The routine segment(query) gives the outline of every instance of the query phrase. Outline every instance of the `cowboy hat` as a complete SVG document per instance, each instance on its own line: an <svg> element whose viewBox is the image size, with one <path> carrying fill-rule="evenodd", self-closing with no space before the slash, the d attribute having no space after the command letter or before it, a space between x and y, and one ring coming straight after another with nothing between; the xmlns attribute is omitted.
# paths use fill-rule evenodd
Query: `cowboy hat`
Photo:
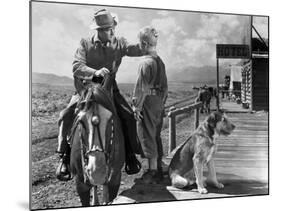
<svg viewBox="0 0 281 211"><path fill-rule="evenodd" d="M115 26L117 25L116 16L114 16L109 12L105 9L104 9L97 11L94 15L93 21L94 21L92 25L91 26L92 29L99 29L106 28L110 27Z"/></svg>

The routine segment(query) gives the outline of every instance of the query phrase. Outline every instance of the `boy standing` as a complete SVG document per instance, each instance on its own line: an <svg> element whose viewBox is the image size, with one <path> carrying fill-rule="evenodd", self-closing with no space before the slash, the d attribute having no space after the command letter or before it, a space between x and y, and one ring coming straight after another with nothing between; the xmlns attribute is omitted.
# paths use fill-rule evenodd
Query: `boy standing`
<svg viewBox="0 0 281 211"><path fill-rule="evenodd" d="M144 56L139 66L138 77L135 87L133 97L133 109L135 117L137 121L137 131L141 144L144 157L148 159L148 164L149 168L142 178L145 183L157 183L162 177L162 170L161 161L163 154L163 150L160 135L162 126L163 118L164 105L167 98L167 90L168 92L167 80L164 63L158 55L157 56L156 47L158 38L158 34L155 28L149 26L142 29L139 34L139 38L140 46L143 52Z"/></svg>

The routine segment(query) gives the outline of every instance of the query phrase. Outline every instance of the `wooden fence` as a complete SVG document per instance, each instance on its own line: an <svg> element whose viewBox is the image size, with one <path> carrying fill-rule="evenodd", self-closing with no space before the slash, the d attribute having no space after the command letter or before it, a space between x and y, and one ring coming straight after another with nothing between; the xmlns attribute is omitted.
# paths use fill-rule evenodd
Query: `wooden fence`
<svg viewBox="0 0 281 211"><path fill-rule="evenodd" d="M169 111L167 115L169 119L169 153L173 152L172 151L176 146L176 116L182 114L190 112L193 110L194 110L194 126L195 130L198 126L199 124L199 110L202 105L202 102L198 102L181 108L170 107Z"/></svg>

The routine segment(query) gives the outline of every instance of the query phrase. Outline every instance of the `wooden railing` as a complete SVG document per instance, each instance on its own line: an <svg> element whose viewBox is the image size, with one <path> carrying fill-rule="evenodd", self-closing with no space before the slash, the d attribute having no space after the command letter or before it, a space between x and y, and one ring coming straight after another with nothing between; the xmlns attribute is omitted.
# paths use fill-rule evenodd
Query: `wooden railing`
<svg viewBox="0 0 281 211"><path fill-rule="evenodd" d="M199 110L202 105L202 102L198 102L187 106L185 107L179 108L171 107L167 115L169 119L169 153L173 152L172 151L176 146L176 116L182 114L190 112L195 109L194 114L194 126L195 130L198 126L199 124Z"/></svg>

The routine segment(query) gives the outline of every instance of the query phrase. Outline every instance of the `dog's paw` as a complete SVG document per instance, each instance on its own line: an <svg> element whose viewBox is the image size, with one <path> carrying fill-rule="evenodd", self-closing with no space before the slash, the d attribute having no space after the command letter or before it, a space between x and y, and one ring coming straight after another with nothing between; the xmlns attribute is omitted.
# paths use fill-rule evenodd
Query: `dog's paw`
<svg viewBox="0 0 281 211"><path fill-rule="evenodd" d="M208 192L206 188L198 188L198 192L201 194L207 194Z"/></svg>
<svg viewBox="0 0 281 211"><path fill-rule="evenodd" d="M220 189L224 188L224 185L221 183L217 182L215 185L216 188Z"/></svg>

